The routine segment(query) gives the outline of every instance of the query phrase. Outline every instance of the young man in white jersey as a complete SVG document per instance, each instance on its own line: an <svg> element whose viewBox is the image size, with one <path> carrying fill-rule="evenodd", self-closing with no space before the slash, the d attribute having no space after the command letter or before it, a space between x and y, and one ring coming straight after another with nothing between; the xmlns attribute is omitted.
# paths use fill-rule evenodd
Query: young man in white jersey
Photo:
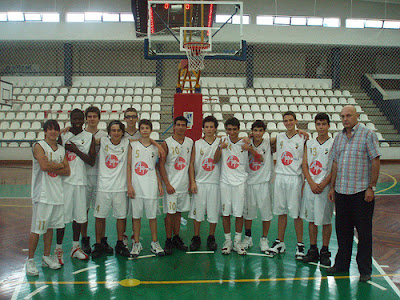
<svg viewBox="0 0 400 300"><path fill-rule="evenodd" d="M194 235L191 241L190 250L195 251L199 249L201 244L200 231L200 227L201 223L204 219L205 214L207 214L207 219L210 224L209 233L207 240L207 248L212 251L217 250L217 245L215 241L215 232L221 209L220 190L219 182L220 178L220 164L214 164L214 155L216 150L220 143L220 138L216 137L216 132L218 125L217 119L213 116L207 116L203 121L203 127L204 137L196 141L192 152L191 163L191 167L189 171L190 185L192 196L191 208L189 217L193 219L194 225Z"/></svg>
<svg viewBox="0 0 400 300"><path fill-rule="evenodd" d="M181 217L181 213L190 210L189 183L189 177L188 173L189 169L191 154L193 146L193 140L185 136L188 120L182 116L175 118L173 127L174 131L173 136L166 139L161 146L166 153L166 157L161 156L160 161L160 173L165 185L165 191L163 199L163 208L165 215L166 241L164 250L167 255L171 255L174 247L185 252L188 248L179 236Z"/></svg>
<svg viewBox="0 0 400 300"><path fill-rule="evenodd" d="M118 120L114 120L109 123L107 127L108 136L100 139L98 182L97 196L94 211L94 216L96 219L96 243L92 252L92 258L97 258L104 254L109 254L113 252L106 248L108 244L105 235L106 220L112 208L113 213L113 217L117 219L116 225L117 227L117 243L115 247L116 254L127 257L130 256L129 250L123 242L123 235L127 209L127 163L129 144L129 139L123 138L125 128L124 124Z"/></svg>
<svg viewBox="0 0 400 300"><path fill-rule="evenodd" d="M224 231L225 235L225 241L222 248L222 254L230 254L232 249L241 255L245 255L246 251L243 246L241 240L243 225L243 215L244 201L246 193L246 182L248 175L246 166L248 163L248 152L251 148L248 140L239 138L240 123L238 119L233 117L229 119L225 122L225 127L228 137L222 138L219 146L218 146L214 156L214 162L217 163L221 160L221 175L220 179L221 199ZM235 218L235 239L232 247L231 232L231 222L230 217L232 214Z"/></svg>
<svg viewBox="0 0 400 300"><path fill-rule="evenodd" d="M301 212L301 217L309 222L310 249L308 250L307 254L303 259L304 262L316 262L320 261L321 265L330 266L331 264L330 258L331 254L328 249L330 239L332 230L332 216L334 207L334 203L328 200L328 193L330 189L331 172L332 162L329 158L334 139L329 137L328 132L330 125L330 121L329 116L325 113L318 113L315 118L316 129L318 133L316 140L311 140L307 141L304 151L303 164L303 173L306 180L303 192L303 204ZM322 234L323 244L320 253L318 251L317 244L318 226L322 226Z"/></svg>
<svg viewBox="0 0 400 300"><path fill-rule="evenodd" d="M269 230L272 217L272 200L270 182L272 175L273 162L271 148L271 141L268 134L265 136L266 125L263 121L257 120L252 125L252 140L251 144L256 153L255 155L249 154L247 186L247 193L244 205L245 233L245 237L242 242L245 249L247 249L253 245L251 234L252 221L257 217L257 206L260 212L262 221L262 236L260 239L260 248L263 253L269 250L269 243L267 237Z"/></svg>
<svg viewBox="0 0 400 300"><path fill-rule="evenodd" d="M141 219L145 210L147 219L149 219L149 223L152 239L150 251L158 256L163 256L166 254L158 242L157 233L157 221L156 217L159 212L158 197L163 195L163 190L161 180L157 171L158 167L158 149L150 140L150 135L152 131L152 123L148 120L144 119L139 122L139 129L141 136L140 140L131 142L128 152L127 178L128 188L128 196L131 203L133 220L133 228L134 242L132 246L131 257L137 257L143 248L140 242Z"/></svg>
<svg viewBox="0 0 400 300"><path fill-rule="evenodd" d="M26 273L30 276L39 276L34 259L34 255L39 241L39 236L43 234L44 246L44 254L42 257L42 266L57 269L62 268L56 259L50 256L53 232L53 228L64 228L64 206L63 197L64 189L61 176L70 176L70 169L64 147L56 143L60 133L60 127L56 120L49 120L44 123L43 129L45 134L45 139L34 144L33 149L32 191L32 197L33 207L31 231L29 239L29 246L28 259L26 263Z"/></svg>
<svg viewBox="0 0 400 300"><path fill-rule="evenodd" d="M71 127L69 131L60 135L59 142L64 146L67 151L67 157L71 171L71 175L64 180L64 221L66 224L72 222L73 236L73 246L71 250L71 257L86 260L90 257L80 249L79 240L81 229L81 225L87 221L87 196L86 192L87 180L87 165L94 166L96 159L95 141L92 134L83 130L84 118L84 113L78 109L74 109L70 114ZM57 243L55 253L58 258L60 264L64 265L63 256L62 244L64 236L65 228L57 230Z"/></svg>
<svg viewBox="0 0 400 300"><path fill-rule="evenodd" d="M300 216L301 202L301 192L303 183L302 172L302 166L305 138L300 136L296 130L297 121L296 116L292 111L288 111L283 116L284 124L287 129L286 133L279 133L276 138L276 161L275 171L276 175L274 185L274 200L273 211L275 215L278 215L278 237L268 251L269 255L273 256L279 253L284 253L286 249L284 238L287 225L287 214L294 219L294 223L297 240L295 259L300 260L305 256L304 252L303 235L303 221Z"/></svg>
<svg viewBox="0 0 400 300"><path fill-rule="evenodd" d="M86 124L85 130L93 135L96 140L107 136L106 132L98 129L98 125L101 117L99 107L92 106L87 108L85 112ZM87 214L89 213L89 209L94 207L96 201L96 197L98 173L98 157L97 155L96 164L92 167L87 164ZM88 222L81 225L81 245L82 249L85 253L89 255L91 253L90 238L87 233ZM96 145L96 153L98 154L99 149L99 145Z"/></svg>

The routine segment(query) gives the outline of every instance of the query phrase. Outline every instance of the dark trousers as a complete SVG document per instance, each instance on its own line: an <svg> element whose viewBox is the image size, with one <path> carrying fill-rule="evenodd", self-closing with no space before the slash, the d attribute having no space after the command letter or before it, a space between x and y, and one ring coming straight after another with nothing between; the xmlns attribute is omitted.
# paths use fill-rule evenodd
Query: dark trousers
<svg viewBox="0 0 400 300"><path fill-rule="evenodd" d="M361 275L369 275L372 271L372 222L375 200L368 202L364 201L365 191L355 194L350 195L340 194L335 192L336 228L336 232L339 249L335 259L335 265L338 270L345 271L349 270L351 260L354 232L354 227L357 230L359 242L356 260L357 260L358 268Z"/></svg>

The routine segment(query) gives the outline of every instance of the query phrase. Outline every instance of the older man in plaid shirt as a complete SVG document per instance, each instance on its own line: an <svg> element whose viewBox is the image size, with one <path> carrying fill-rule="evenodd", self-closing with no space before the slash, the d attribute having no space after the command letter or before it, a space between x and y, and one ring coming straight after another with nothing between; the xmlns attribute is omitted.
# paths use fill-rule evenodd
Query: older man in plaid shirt
<svg viewBox="0 0 400 300"><path fill-rule="evenodd" d="M357 257L357 262L360 274L360 281L365 282L371 279L372 265L372 219L374 208L374 195L379 174L380 164L380 156L378 140L376 134L358 122L358 115L354 106L348 105L343 108L340 116L345 129L335 138L331 153L331 159L333 160L332 171L331 189L328 195L330 201L335 202L336 210L336 232L339 247L334 266L327 270L328 275L344 272L348 272L351 260L354 231L354 226L358 233L359 243Z"/></svg>

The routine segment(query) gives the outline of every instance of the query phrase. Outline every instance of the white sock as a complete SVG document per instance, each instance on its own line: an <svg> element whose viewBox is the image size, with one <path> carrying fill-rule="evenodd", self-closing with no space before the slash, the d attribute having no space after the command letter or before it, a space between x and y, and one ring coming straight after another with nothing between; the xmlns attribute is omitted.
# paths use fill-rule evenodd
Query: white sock
<svg viewBox="0 0 400 300"><path fill-rule="evenodd" d="M227 233L223 234L225 235L225 240L227 241L231 241L231 233Z"/></svg>
<svg viewBox="0 0 400 300"><path fill-rule="evenodd" d="M78 247L79 245L79 241L73 241L72 243L73 247Z"/></svg>
<svg viewBox="0 0 400 300"><path fill-rule="evenodd" d="M62 244L56 244L56 249L62 249Z"/></svg>
<svg viewBox="0 0 400 300"><path fill-rule="evenodd" d="M235 241L237 242L241 242L241 238L242 234L243 233L235 232Z"/></svg>

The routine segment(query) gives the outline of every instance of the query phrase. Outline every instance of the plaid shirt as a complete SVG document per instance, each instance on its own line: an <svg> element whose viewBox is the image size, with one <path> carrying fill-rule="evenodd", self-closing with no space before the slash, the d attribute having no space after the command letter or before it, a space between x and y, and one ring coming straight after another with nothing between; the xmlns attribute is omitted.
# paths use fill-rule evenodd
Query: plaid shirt
<svg viewBox="0 0 400 300"><path fill-rule="evenodd" d="M364 126L359 123L353 127L350 139L347 138L345 129L340 133L336 137L333 144L330 158L337 162L337 175L335 185L336 192L349 195L358 193L367 189L370 183L371 171L371 160L381 155L378 148L379 144L376 134Z"/></svg>

